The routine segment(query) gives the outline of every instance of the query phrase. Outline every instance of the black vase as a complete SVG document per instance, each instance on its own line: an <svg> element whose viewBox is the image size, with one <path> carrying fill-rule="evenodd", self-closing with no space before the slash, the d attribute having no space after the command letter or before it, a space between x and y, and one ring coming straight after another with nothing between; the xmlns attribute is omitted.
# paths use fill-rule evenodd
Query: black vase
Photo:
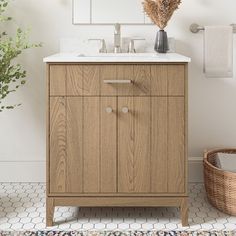
<svg viewBox="0 0 236 236"><path fill-rule="evenodd" d="M155 44L154 48L156 52L161 53L165 53L169 50L168 39L167 34L164 30L160 30L157 32Z"/></svg>

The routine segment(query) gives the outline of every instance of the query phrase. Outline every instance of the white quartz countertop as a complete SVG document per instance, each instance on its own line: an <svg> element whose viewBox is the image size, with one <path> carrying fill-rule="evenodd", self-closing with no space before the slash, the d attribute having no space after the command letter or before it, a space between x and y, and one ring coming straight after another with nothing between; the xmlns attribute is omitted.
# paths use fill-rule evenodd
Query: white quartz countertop
<svg viewBox="0 0 236 236"><path fill-rule="evenodd" d="M174 53L158 54L160 53L131 53L133 54L124 53L116 54L112 53L88 55L84 54L74 53L60 53L58 54L52 55L43 59L44 62L49 63L81 63L85 62L85 63L89 62L94 63L100 63L107 62L105 63L114 62L125 62L129 63L135 62L139 63L146 62L154 62L179 63L189 62L192 60L188 57L184 56L180 54Z"/></svg>

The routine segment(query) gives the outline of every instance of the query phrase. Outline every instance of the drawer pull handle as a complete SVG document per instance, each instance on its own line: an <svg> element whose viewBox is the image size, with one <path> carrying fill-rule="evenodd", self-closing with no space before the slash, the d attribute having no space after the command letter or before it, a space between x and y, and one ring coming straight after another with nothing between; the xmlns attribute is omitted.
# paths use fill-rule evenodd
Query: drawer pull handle
<svg viewBox="0 0 236 236"><path fill-rule="evenodd" d="M104 80L104 83L107 84L131 84L132 82L132 80Z"/></svg>
<svg viewBox="0 0 236 236"><path fill-rule="evenodd" d="M108 114L109 112L109 114L113 112L113 109L110 107L108 107L105 109Z"/></svg>
<svg viewBox="0 0 236 236"><path fill-rule="evenodd" d="M130 112L129 111L128 107L123 107L122 110L122 112L126 114L126 113Z"/></svg>

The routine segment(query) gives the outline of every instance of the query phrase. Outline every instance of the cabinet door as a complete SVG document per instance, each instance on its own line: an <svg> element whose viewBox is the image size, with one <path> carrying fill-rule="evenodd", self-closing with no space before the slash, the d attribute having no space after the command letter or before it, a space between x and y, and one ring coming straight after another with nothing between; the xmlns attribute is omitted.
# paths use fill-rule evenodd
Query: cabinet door
<svg viewBox="0 0 236 236"><path fill-rule="evenodd" d="M102 97L52 97L50 100L50 186L50 193L104 193L113 193L117 191L116 178L116 142L117 144L116 135L117 122L116 105L116 98Z"/></svg>
<svg viewBox="0 0 236 236"><path fill-rule="evenodd" d="M153 193L164 194L168 193L179 194L184 193L185 188L185 147L184 136L185 132L184 125L184 97L123 97L118 99L118 192L123 193Z"/></svg>

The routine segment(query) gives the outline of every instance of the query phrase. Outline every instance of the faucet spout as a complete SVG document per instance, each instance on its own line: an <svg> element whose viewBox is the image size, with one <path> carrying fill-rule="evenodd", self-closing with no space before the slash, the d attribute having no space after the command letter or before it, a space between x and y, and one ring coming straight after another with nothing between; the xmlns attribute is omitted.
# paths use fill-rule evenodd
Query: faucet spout
<svg viewBox="0 0 236 236"><path fill-rule="evenodd" d="M121 27L119 23L117 23L115 24L114 39L114 53L120 53L122 52L121 47Z"/></svg>
<svg viewBox="0 0 236 236"><path fill-rule="evenodd" d="M113 33L117 34L120 34L120 31L121 27L119 23L116 23L115 26L115 32Z"/></svg>

